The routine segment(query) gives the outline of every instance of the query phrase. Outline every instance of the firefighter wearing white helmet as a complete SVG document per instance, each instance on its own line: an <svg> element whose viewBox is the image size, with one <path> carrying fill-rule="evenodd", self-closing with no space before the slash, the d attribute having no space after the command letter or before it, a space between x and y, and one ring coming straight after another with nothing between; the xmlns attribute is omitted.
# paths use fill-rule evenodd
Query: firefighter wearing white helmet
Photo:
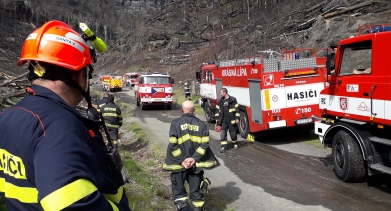
<svg viewBox="0 0 391 211"><path fill-rule="evenodd" d="M189 88L188 83L185 83L184 86L185 99L188 100L190 99L190 86Z"/></svg>

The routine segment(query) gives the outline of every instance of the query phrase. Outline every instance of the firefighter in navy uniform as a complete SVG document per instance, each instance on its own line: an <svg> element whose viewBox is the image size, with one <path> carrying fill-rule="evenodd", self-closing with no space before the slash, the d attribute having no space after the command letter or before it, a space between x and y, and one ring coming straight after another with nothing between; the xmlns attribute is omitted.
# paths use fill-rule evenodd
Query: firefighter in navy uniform
<svg viewBox="0 0 391 211"><path fill-rule="evenodd" d="M107 100L110 94L107 92L105 92L101 100L99 101L97 107L99 108L97 109L99 113L100 111L101 113L100 109L101 107L107 103Z"/></svg>
<svg viewBox="0 0 391 211"><path fill-rule="evenodd" d="M0 156L1 160L0 179L0 190L4 199L7 210L99 210L109 211L113 210L126 211L130 210L123 186L114 180L105 157L107 150L99 130L99 122L83 118L75 108L84 96L91 106L88 88L88 80L92 73L93 51L79 34L66 24L59 21L50 21L29 35L24 44L18 66L28 64L29 78L32 82L31 87L27 88L28 95L14 106L0 114Z"/></svg>
<svg viewBox="0 0 391 211"><path fill-rule="evenodd" d="M113 95L109 95L107 99L107 103L101 107L101 112L106 124L110 137L112 140L116 149L118 146L118 135L119 129L122 125L122 117L120 108L114 103L114 97Z"/></svg>
<svg viewBox="0 0 391 211"><path fill-rule="evenodd" d="M188 84L189 83L185 83L184 90L185 96L185 100L189 100L190 98L190 88Z"/></svg>
<svg viewBox="0 0 391 211"><path fill-rule="evenodd" d="M239 110L239 106L235 97L228 95L228 91L225 87L220 90L221 97L222 96L219 100L217 106L216 104L217 111L215 115L216 119L216 124L220 131L221 147L220 153L224 153L226 150L228 145L227 136L227 131L229 131L232 143L234 144L234 148L238 150L237 139L237 135L238 129L237 125L239 122L240 115Z"/></svg>
<svg viewBox="0 0 391 211"><path fill-rule="evenodd" d="M172 188L174 203L178 210L183 211L190 210L190 206L195 211L203 210L205 201L204 199L205 186L211 183L208 179L203 177L204 173L203 169L211 169L220 165L218 161L209 147L209 133L206 124L193 115L195 105L190 101L185 101L182 105L182 111L183 115L179 118L172 121L169 134L169 145L168 145L166 158L163 167L163 171L167 171L172 172L171 175ZM188 200L189 198L184 185L185 181L187 181L189 185L191 205L189 205Z"/></svg>

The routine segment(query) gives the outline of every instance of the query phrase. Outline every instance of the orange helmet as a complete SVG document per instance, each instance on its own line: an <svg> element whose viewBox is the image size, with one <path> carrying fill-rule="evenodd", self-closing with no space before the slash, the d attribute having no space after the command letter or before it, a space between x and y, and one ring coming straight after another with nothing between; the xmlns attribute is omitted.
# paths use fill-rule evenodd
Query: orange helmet
<svg viewBox="0 0 391 211"><path fill-rule="evenodd" d="M92 65L93 61L92 61L90 49L86 41L75 31L68 25L60 21L49 21L40 28L36 30L28 36L23 46L20 60L17 63L19 67L30 61L33 62L44 62L64 67L72 70L77 71L88 65Z"/></svg>

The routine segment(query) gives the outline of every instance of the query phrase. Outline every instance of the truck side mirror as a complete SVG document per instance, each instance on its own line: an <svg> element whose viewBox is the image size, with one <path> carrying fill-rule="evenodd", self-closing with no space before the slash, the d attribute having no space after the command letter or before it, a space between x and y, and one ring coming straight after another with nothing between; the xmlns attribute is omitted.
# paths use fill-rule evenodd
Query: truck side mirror
<svg viewBox="0 0 391 211"><path fill-rule="evenodd" d="M174 84L174 78L171 78L171 84Z"/></svg>
<svg viewBox="0 0 391 211"><path fill-rule="evenodd" d="M326 63L327 75L331 75L335 73L335 53L330 53L332 54L328 54L327 57Z"/></svg>

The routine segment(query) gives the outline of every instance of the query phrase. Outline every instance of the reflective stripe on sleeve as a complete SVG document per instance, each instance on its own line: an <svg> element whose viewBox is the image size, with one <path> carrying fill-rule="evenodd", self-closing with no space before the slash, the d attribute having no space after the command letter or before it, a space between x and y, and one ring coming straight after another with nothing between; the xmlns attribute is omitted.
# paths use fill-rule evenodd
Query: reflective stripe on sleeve
<svg viewBox="0 0 391 211"><path fill-rule="evenodd" d="M240 106L237 104L235 104L234 107L237 108Z"/></svg>
<svg viewBox="0 0 391 211"><path fill-rule="evenodd" d="M0 178L0 192L4 192L6 198L12 198L24 203L38 203L38 192L36 188L26 187L20 187L10 183L6 182L4 178Z"/></svg>
<svg viewBox="0 0 391 211"><path fill-rule="evenodd" d="M209 168L217 165L217 162L215 161L205 161L207 162L202 162L196 163L196 167L200 167L203 168L201 167L205 168Z"/></svg>
<svg viewBox="0 0 391 211"><path fill-rule="evenodd" d="M206 154L205 153L205 149L204 149L200 147L198 147L196 151L197 152L202 155Z"/></svg>
<svg viewBox="0 0 391 211"><path fill-rule="evenodd" d="M181 165L175 164L167 165L169 164L163 164L163 169L171 171L183 169L185 168Z"/></svg>
<svg viewBox="0 0 391 211"><path fill-rule="evenodd" d="M52 211L61 210L67 207L89 195L98 190L91 182L85 179L80 179L62 187L43 198L40 202L44 210L50 210Z"/></svg>
<svg viewBox="0 0 391 211"><path fill-rule="evenodd" d="M231 123L231 124L235 124L236 122L236 120L232 120Z"/></svg>
<svg viewBox="0 0 391 211"><path fill-rule="evenodd" d="M209 136L206 136L201 138L202 141L200 142L204 143L208 143L209 141Z"/></svg>
<svg viewBox="0 0 391 211"><path fill-rule="evenodd" d="M216 107L217 109L221 109L220 108L217 104Z"/></svg>
<svg viewBox="0 0 391 211"><path fill-rule="evenodd" d="M179 148L175 150L172 152L172 153L174 157L176 157L182 154L181 149Z"/></svg>
<svg viewBox="0 0 391 211"><path fill-rule="evenodd" d="M118 188L117 194L104 194L106 199L113 202L118 203L119 203L122 197L124 188L123 187L122 185L119 189Z"/></svg>
<svg viewBox="0 0 391 211"><path fill-rule="evenodd" d="M169 139L169 143L174 144L176 144L178 141L176 137L170 137Z"/></svg>
<svg viewBox="0 0 391 211"><path fill-rule="evenodd" d="M236 117L240 117L240 113L236 113L235 115Z"/></svg>

